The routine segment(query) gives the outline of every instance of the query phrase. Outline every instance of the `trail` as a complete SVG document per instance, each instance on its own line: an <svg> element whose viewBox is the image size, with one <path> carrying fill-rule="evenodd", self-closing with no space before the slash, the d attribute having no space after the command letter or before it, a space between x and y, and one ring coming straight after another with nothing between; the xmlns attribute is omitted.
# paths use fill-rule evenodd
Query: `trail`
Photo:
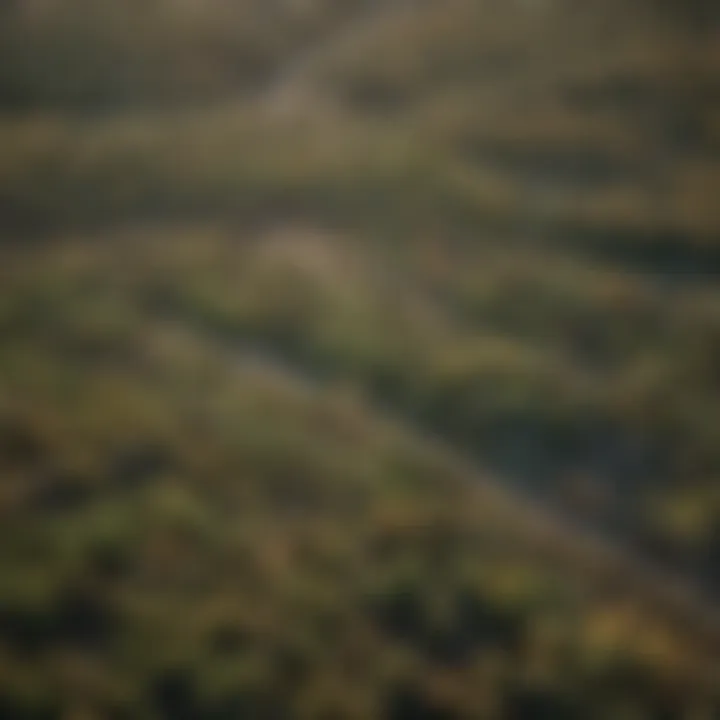
<svg viewBox="0 0 720 720"><path fill-rule="evenodd" d="M362 401L367 410L395 435L416 447L421 447L425 454L492 498L493 506L507 510L514 522L525 527L541 541L553 543L557 547L572 549L592 562L592 573L624 594L647 600L670 620L695 629L701 642L720 658L720 608L699 583L652 560L601 526L593 526L583 519L574 517L551 501L533 493L515 483L484 468L481 461L431 429L419 427L413 419L382 403L380 399L364 395ZM186 330L202 335L204 340L222 355L223 361L247 371L271 374L278 383L288 383L303 394L320 395L331 389L340 378L322 374L296 358L290 358L256 338L223 338L212 330L176 317L170 320Z"/></svg>
<svg viewBox="0 0 720 720"><path fill-rule="evenodd" d="M382 31L388 23L433 4L436 0L369 0L355 10L341 28L333 30L325 40L315 44L290 60L253 102L270 115L292 115L301 109L316 107L321 100L317 79L318 73L330 67L335 60L360 47L378 31Z"/></svg>
<svg viewBox="0 0 720 720"><path fill-rule="evenodd" d="M436 433L418 428L412 419L396 414L373 399L366 399L369 410L377 417L381 418L400 435L412 443L420 445L427 453L475 484L490 490L495 500L507 506L520 520L525 519L528 525L546 533L557 541L578 549L602 564L606 570L631 582L639 594L650 595L663 606L668 613L678 619L690 620L707 634L707 638L720 652L720 610L700 587L686 578L680 577L631 548L620 540L554 506L551 502L529 493L510 483L502 481L493 473L482 468L479 461L472 458L465 452ZM292 382L306 392L313 393L323 392L328 382L267 349L249 345L240 349L240 361L260 367Z"/></svg>

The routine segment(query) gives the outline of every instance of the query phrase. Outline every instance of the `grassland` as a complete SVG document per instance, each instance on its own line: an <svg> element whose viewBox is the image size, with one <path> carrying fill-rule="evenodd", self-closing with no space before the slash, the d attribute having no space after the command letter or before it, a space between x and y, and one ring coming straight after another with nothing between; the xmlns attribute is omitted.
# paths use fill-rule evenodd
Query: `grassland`
<svg viewBox="0 0 720 720"><path fill-rule="evenodd" d="M116 718L713 718L720 712L718 639L711 627L720 584L720 211L720 58L709 21L702 34L652 4L619 2L271 3L46 1L3 6L0 41L0 718Z"/></svg>

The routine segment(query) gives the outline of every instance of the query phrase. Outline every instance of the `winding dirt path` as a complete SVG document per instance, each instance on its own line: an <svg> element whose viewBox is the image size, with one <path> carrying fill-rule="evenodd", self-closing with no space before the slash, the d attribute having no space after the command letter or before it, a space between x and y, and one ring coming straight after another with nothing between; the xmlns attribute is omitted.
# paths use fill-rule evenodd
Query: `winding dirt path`
<svg viewBox="0 0 720 720"><path fill-rule="evenodd" d="M268 85L254 102L270 115L292 115L305 108L312 108L322 101L322 93L318 85L318 75L336 60L360 47L376 33L383 30L388 24L419 11L438 2L438 0L368 0L338 29L334 29L323 41L315 44L293 58Z"/></svg>

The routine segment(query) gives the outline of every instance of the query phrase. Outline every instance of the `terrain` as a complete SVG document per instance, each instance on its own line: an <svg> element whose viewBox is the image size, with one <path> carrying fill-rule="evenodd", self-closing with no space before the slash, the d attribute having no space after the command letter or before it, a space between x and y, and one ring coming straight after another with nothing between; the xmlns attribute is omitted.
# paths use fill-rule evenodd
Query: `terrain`
<svg viewBox="0 0 720 720"><path fill-rule="evenodd" d="M226 2L41 0L0 5L0 717L24 718L714 718L720 714L720 209L720 57L716 12L706 3L447 0L441 2Z"/></svg>

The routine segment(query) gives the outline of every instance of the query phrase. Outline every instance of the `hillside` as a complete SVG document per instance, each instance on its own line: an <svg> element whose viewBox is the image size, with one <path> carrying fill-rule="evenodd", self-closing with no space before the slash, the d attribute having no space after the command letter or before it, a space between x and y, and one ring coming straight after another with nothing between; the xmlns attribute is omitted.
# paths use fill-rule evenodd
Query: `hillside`
<svg viewBox="0 0 720 720"><path fill-rule="evenodd" d="M712 7L643 1L228 2L42 0L0 6L0 718L50 718L712 718L719 714L720 626L720 375L720 53Z"/></svg>

